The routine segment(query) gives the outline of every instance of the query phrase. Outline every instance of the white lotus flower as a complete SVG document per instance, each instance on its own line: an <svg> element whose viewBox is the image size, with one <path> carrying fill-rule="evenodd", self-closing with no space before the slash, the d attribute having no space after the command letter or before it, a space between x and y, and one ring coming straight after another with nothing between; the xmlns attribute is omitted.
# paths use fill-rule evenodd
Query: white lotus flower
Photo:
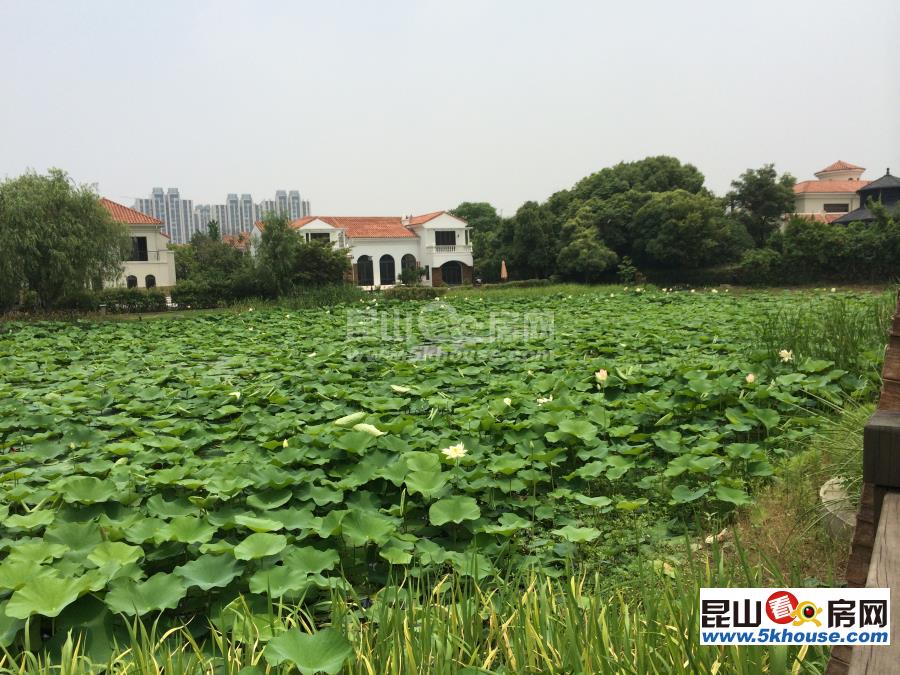
<svg viewBox="0 0 900 675"><path fill-rule="evenodd" d="M782 362L786 363L793 361L793 354L792 350L783 349L779 351L779 356Z"/></svg>
<svg viewBox="0 0 900 675"><path fill-rule="evenodd" d="M316 356L317 354L316 352L312 352L308 354L307 353L307 358L312 358Z"/></svg>
<svg viewBox="0 0 900 675"><path fill-rule="evenodd" d="M284 439L282 445L283 448L287 448L289 444L287 439Z"/></svg>
<svg viewBox="0 0 900 675"><path fill-rule="evenodd" d="M691 289L690 292L690 293L694 293L696 292L695 289Z"/></svg>
<svg viewBox="0 0 900 675"><path fill-rule="evenodd" d="M608 380L608 374L607 370L603 369L599 369L595 374L595 378L597 382L602 383Z"/></svg>
<svg viewBox="0 0 900 675"><path fill-rule="evenodd" d="M249 313L250 312L254 311L254 308L250 307L251 308L248 308Z"/></svg>
<svg viewBox="0 0 900 675"><path fill-rule="evenodd" d="M466 455L468 451L464 444L458 442L458 444L450 446L441 450L440 452L445 455L448 459L457 460Z"/></svg>
<svg viewBox="0 0 900 675"><path fill-rule="evenodd" d="M354 424L353 428L354 430L361 431L365 432L377 437L378 436L386 434L373 425L365 423Z"/></svg>
<svg viewBox="0 0 900 675"><path fill-rule="evenodd" d="M714 294L718 294L719 291L716 289L712 289L712 293Z"/></svg>
<svg viewBox="0 0 900 675"><path fill-rule="evenodd" d="M834 287L833 287L829 290L833 293L835 293L837 289Z"/></svg>
<svg viewBox="0 0 900 675"><path fill-rule="evenodd" d="M745 381L749 384L751 384L755 382L756 378L755 374L751 373L748 373L745 378Z"/></svg>
<svg viewBox="0 0 900 675"><path fill-rule="evenodd" d="M537 404L540 406L553 401L553 397L552 394L545 398L542 397L537 399L536 400Z"/></svg>
<svg viewBox="0 0 900 675"><path fill-rule="evenodd" d="M511 406L512 404L512 399L508 397L507 397L503 399L503 403L507 406Z"/></svg>
<svg viewBox="0 0 900 675"><path fill-rule="evenodd" d="M239 391L233 391L227 395L235 398L235 400L240 400L241 396L241 392Z"/></svg>

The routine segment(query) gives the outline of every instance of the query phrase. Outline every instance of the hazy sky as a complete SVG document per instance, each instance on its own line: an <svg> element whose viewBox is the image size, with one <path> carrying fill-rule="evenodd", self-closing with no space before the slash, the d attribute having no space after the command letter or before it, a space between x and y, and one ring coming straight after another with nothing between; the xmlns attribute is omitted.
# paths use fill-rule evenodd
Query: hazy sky
<svg viewBox="0 0 900 675"><path fill-rule="evenodd" d="M0 0L0 178L58 165L80 182L97 183L102 194L128 205L155 186L175 186L196 202L223 202L227 192L251 192L255 200L272 197L277 188L299 188L317 214L398 214L451 208L462 201L490 201L509 215L525 200L540 199L605 166L654 154L671 154L700 168L712 189L721 194L742 170L770 162L802 179L838 158L866 166L869 179L900 166L900 5L896 0L757 0L753 2L648 0L629 2L547 0L288 2Z"/></svg>

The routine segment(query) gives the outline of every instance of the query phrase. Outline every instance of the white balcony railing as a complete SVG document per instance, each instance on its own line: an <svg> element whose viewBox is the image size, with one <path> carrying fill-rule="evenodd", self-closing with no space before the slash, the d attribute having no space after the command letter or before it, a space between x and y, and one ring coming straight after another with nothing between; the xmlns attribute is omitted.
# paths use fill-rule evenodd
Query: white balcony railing
<svg viewBox="0 0 900 675"><path fill-rule="evenodd" d="M472 245L438 245L436 246L428 246L427 251L432 254L437 253L437 254L448 253L472 253Z"/></svg>

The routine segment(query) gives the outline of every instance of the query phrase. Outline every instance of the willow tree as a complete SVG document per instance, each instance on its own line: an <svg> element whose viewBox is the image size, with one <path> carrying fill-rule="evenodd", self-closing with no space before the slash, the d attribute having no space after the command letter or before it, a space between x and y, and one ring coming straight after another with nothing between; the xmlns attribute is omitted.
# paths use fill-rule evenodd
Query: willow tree
<svg viewBox="0 0 900 675"><path fill-rule="evenodd" d="M67 295L115 278L121 273L121 265L131 245L126 226L115 222L89 186L74 184L64 171L52 168L46 176L32 172L0 182L0 294L0 305L8 306L15 303L22 291L29 292L37 303L44 307L54 307Z"/></svg>

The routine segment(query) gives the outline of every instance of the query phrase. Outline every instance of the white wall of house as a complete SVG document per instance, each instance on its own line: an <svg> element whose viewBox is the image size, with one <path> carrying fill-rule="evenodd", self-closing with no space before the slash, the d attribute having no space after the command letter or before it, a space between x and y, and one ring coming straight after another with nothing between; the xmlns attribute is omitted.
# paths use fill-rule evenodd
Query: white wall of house
<svg viewBox="0 0 900 675"><path fill-rule="evenodd" d="M148 277L152 277L155 281L155 287L165 288L175 286L176 280L174 251L168 249L169 239L164 236L157 225L148 225L128 224L130 235L134 238L145 238L146 244L147 260L128 260L124 262L122 273L114 282L114 286L127 286L129 276L135 277L138 289L148 287Z"/></svg>
<svg viewBox="0 0 900 675"><path fill-rule="evenodd" d="M411 255L416 258L419 266L424 266L420 259L419 240L413 237L403 238L358 238L349 240L350 246L351 259L354 265L358 264L360 257L367 255L372 258L374 282L374 286L389 285L393 283L399 283L400 274L402 270L401 262L404 255ZM393 281L382 279L380 264L381 258L386 255L392 256L394 263L395 277Z"/></svg>
<svg viewBox="0 0 900 675"><path fill-rule="evenodd" d="M795 213L826 213L825 204L836 205L843 204L848 206L845 212L853 210L859 207L859 196L854 192L849 193L845 192L838 192L834 193L800 193L795 195ZM835 213L840 212L831 210L829 212Z"/></svg>
<svg viewBox="0 0 900 675"><path fill-rule="evenodd" d="M446 262L457 261L469 266L473 266L473 257L471 239L471 230L464 221L449 214L444 213L420 225L412 226L418 236L420 244L420 253L423 266L427 265L431 268L440 267ZM441 236L437 233L447 233L452 231L455 244L437 243Z"/></svg>

